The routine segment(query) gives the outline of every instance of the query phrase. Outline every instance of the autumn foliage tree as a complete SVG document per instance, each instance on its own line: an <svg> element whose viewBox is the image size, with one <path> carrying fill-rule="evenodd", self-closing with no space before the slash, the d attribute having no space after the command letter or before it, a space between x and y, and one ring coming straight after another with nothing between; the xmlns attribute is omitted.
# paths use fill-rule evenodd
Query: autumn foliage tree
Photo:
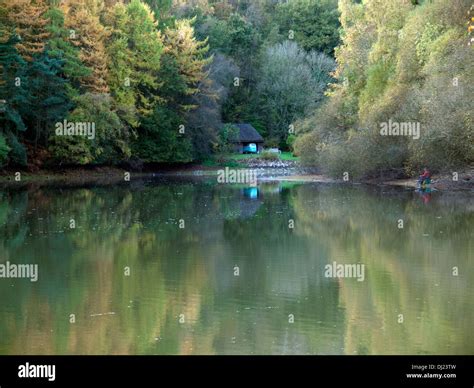
<svg viewBox="0 0 474 388"><path fill-rule="evenodd" d="M35 54L39 54L43 51L49 35L46 26L49 20L43 16L48 10L48 3L44 0L37 0L33 1L25 0L5 0L4 6L7 14L8 22L13 25L20 40L17 45L17 49L26 60L32 61Z"/></svg>
<svg viewBox="0 0 474 388"><path fill-rule="evenodd" d="M98 16L91 11L83 1L77 0L75 1L69 1L68 5L63 7L66 18L65 26L69 29L69 41L80 50L79 58L86 67L90 70L90 74L81 79L81 84L85 91L96 93L106 93L110 90L107 83L108 59L105 46L107 37L107 33L106 29L101 23Z"/></svg>

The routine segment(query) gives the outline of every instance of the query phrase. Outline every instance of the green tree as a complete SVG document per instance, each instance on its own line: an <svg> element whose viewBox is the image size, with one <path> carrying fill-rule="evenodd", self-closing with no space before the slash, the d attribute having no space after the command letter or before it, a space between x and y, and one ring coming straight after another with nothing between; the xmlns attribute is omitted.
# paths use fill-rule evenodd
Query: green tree
<svg viewBox="0 0 474 388"><path fill-rule="evenodd" d="M267 48L263 56L261 66L261 72L257 88L261 102L262 109L265 113L265 120L268 138L278 145L286 148L286 139L289 132L289 126L297 119L302 118L314 110L323 97L324 92L330 79L329 74L334 66L333 61L325 55L320 53L307 53L294 42L286 41L286 42Z"/></svg>
<svg viewBox="0 0 474 388"><path fill-rule="evenodd" d="M303 48L308 51L314 50L323 52L329 55L333 54L335 48L339 43L339 14L336 0L291 0L277 5L276 12L276 21L279 26L280 33L288 39L293 39Z"/></svg>
<svg viewBox="0 0 474 388"><path fill-rule="evenodd" d="M194 35L194 30L192 26L193 20L183 19L176 22L173 28L167 28L164 33L165 49L163 59L174 62L180 77L184 83L185 87L181 92L180 100L184 102L180 102L176 99L173 103L181 105L182 110L188 110L194 108L185 103L186 97L200 92L199 86L207 77L205 67L211 63L212 58L206 55L209 50L207 43L207 39L203 41L197 40ZM164 79L164 84L174 84Z"/></svg>
<svg viewBox="0 0 474 388"><path fill-rule="evenodd" d="M9 146L6 145L2 146L2 161L6 162L6 153L12 149L11 156L13 162L22 165L26 165L26 153L25 149L18 141L18 137L20 133L25 131L26 129L22 116L27 107L27 96L24 86L26 82L26 63L17 51L16 44L20 41L14 32L9 35L0 37L0 134L3 143L8 140Z"/></svg>
<svg viewBox="0 0 474 388"><path fill-rule="evenodd" d="M109 61L109 75L108 79L112 94L119 105L126 107L133 107L139 115L145 115L152 112L155 104L160 100L157 92L160 85L157 75L160 68L160 61L163 50L163 44L161 35L157 28L152 12L147 5L138 0L132 0L127 6L117 3L105 18L105 23L112 31L107 43L108 57L114 59ZM125 117L127 121L134 126L138 125L137 116L132 114Z"/></svg>
<svg viewBox="0 0 474 388"><path fill-rule="evenodd" d="M7 145L6 140L3 134L4 133L0 133L0 167L3 167L6 162L7 162L8 158L8 154L10 150L10 147Z"/></svg>
<svg viewBox="0 0 474 388"><path fill-rule="evenodd" d="M159 21L158 22L159 29L164 29L172 26L174 22L174 18L171 12L173 3L173 0L145 0L145 3L149 5L150 8L153 12L155 16L155 20Z"/></svg>
<svg viewBox="0 0 474 388"><path fill-rule="evenodd" d="M63 120L66 116L71 106L66 86L67 81L61 77L64 71L64 61L50 56L47 50L42 53L35 56L33 61L29 67L27 72L28 84L28 109L24 116L28 126L30 139L34 141L35 145L39 143L46 144L50 134L54 131L54 127L55 123Z"/></svg>
<svg viewBox="0 0 474 388"><path fill-rule="evenodd" d="M180 127L183 123L183 119L174 111L165 106L157 105L154 110L153 113L142 118L141 129L140 135L134 144L134 154L146 162L157 163L182 163L192 161L192 147L190 138L180 133Z"/></svg>
<svg viewBox="0 0 474 388"><path fill-rule="evenodd" d="M75 109L71 111L67 118L69 122L89 123L90 125L94 125L94 132L92 138L85 136L58 136L54 133L50 134L49 149L55 162L62 164L88 164L115 163L130 157L131 153L129 145L129 133L117 114L113 99L107 94L86 93L75 98Z"/></svg>
<svg viewBox="0 0 474 388"><path fill-rule="evenodd" d="M47 46L50 57L64 61L63 70L63 75L69 82L71 94L77 94L84 78L89 78L92 72L80 59L80 49L75 46L71 43L71 31L65 27L65 18L62 10L52 6L44 15L49 21L45 28L49 35Z"/></svg>

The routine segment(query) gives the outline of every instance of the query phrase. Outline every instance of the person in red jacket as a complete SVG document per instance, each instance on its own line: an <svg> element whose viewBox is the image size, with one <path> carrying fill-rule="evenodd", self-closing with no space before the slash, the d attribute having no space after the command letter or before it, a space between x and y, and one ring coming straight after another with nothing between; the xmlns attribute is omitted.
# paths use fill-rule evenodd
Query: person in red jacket
<svg viewBox="0 0 474 388"><path fill-rule="evenodd" d="M419 176L418 182L421 186L424 183L428 184L431 183L431 175L429 169L425 167L423 171L423 174Z"/></svg>

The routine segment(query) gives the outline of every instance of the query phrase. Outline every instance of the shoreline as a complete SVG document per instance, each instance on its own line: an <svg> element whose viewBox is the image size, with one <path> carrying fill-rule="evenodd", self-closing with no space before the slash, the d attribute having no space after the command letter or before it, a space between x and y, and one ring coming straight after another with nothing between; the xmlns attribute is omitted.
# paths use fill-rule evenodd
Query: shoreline
<svg viewBox="0 0 474 388"><path fill-rule="evenodd" d="M162 177L194 177L199 178L216 176L218 170L226 166L211 166L197 165L148 167L141 171L131 171L122 167L99 166L95 167L75 167L62 170L41 170L36 173L21 171L18 179L17 171L9 170L0 173L0 187L20 187L29 185L38 186L44 186L55 185L59 186L102 185L108 185L136 181L134 180ZM261 175L258 179L263 182L277 181L286 182L339 184L343 183L353 185L365 184L381 186L394 186L402 188L417 188L417 178L401 178L397 179L387 178L352 180L344 182L340 179L335 179L313 171L309 172L297 167L295 171L274 169L266 167L261 167L257 170ZM446 173L442 174L434 174L431 188L437 191L474 191L474 167L459 172L458 181L453 181L452 176ZM247 167L242 164L242 168Z"/></svg>

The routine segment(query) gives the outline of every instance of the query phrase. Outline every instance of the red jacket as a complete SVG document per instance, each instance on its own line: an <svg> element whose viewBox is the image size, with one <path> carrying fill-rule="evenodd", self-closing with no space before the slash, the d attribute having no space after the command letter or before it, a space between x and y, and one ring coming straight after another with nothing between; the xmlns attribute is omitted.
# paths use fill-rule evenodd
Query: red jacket
<svg viewBox="0 0 474 388"><path fill-rule="evenodd" d="M421 175L420 174L420 178L427 179L425 178L430 178L430 173L428 170L426 171Z"/></svg>

